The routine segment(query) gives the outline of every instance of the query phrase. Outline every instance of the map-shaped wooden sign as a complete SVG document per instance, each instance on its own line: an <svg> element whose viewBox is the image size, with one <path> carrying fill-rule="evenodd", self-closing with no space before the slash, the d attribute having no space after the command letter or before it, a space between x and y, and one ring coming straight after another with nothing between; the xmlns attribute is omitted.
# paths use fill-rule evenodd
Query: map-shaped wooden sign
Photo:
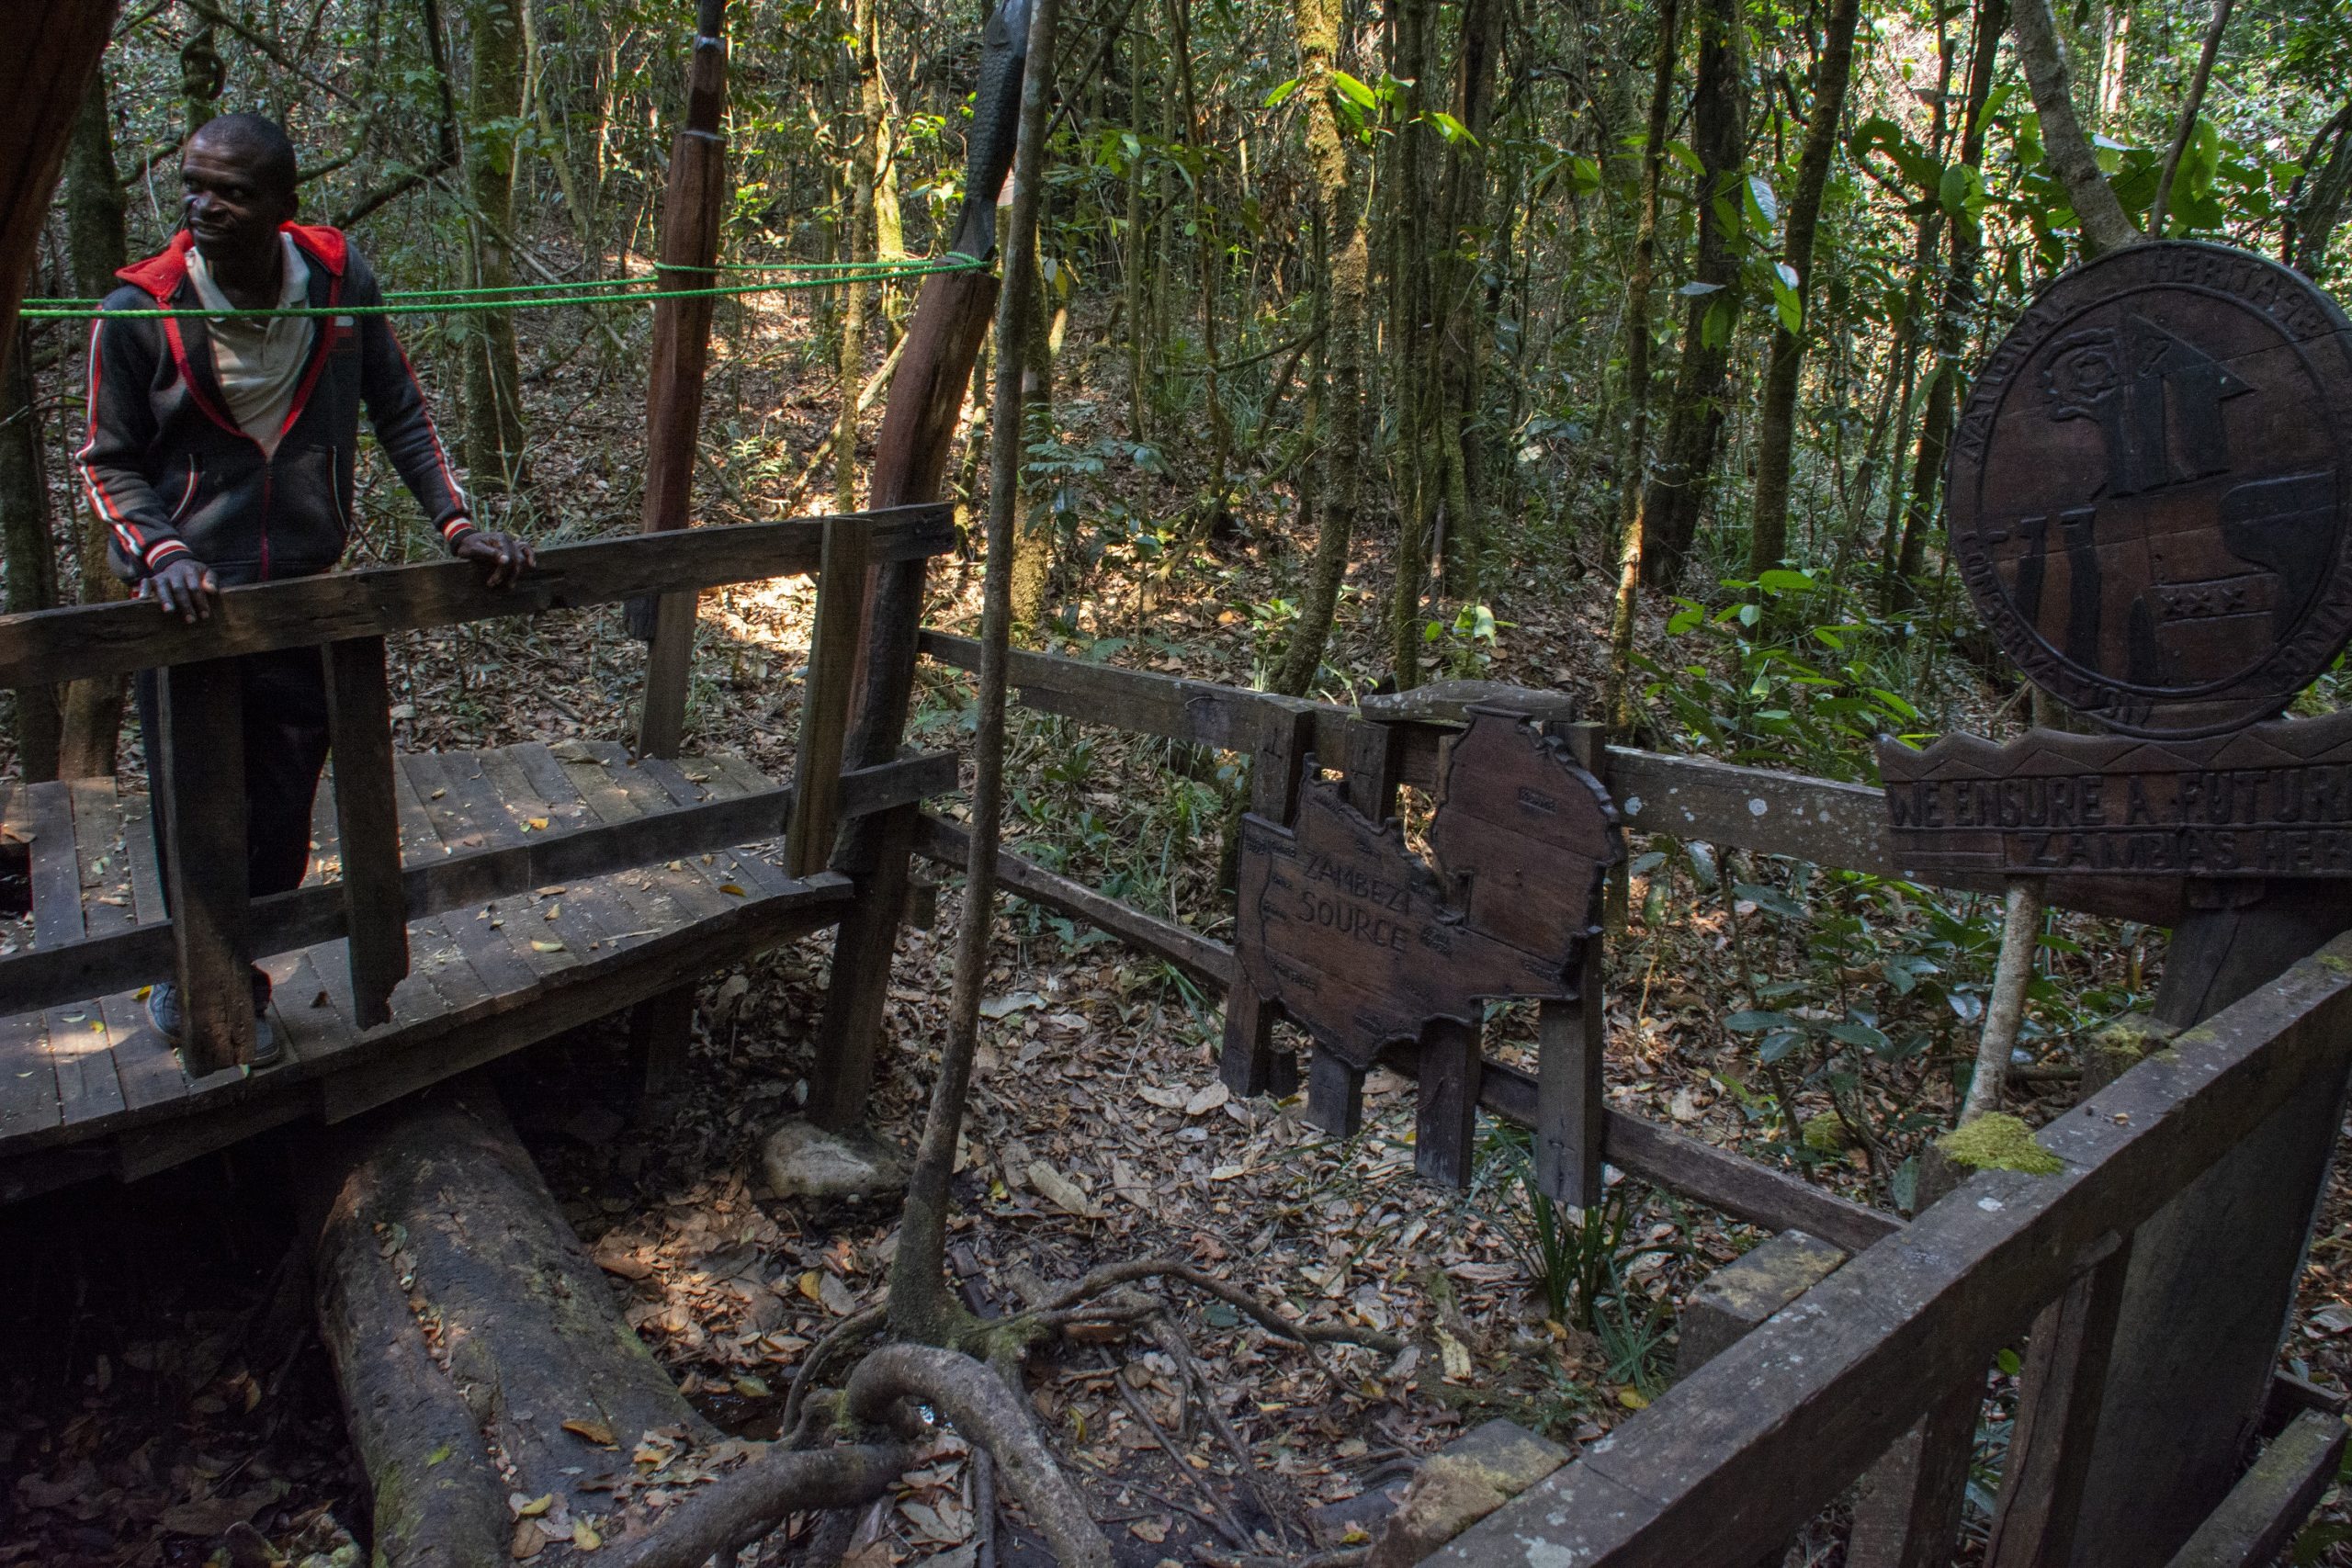
<svg viewBox="0 0 2352 1568"><path fill-rule="evenodd" d="M1293 826L1245 816L1238 872L1237 952L1250 982L1329 1051L1358 1070L1368 1068L1384 1045L1413 1042L1438 1018L1475 1024L1484 998L1575 999L1583 943L1598 932L1602 874L1624 853L1615 811L1600 784L1571 760L1565 745L1513 714L1474 708L1467 729L1448 742L1440 764L1437 805L1428 837L1435 866L1407 846L1398 822L1373 823L1345 802L1337 785L1318 780L1303 784Z"/></svg>
<svg viewBox="0 0 2352 1568"><path fill-rule="evenodd" d="M2300 276L2254 254L2191 242L2160 242L2116 252L2065 275L2037 298L1983 367L1954 436L1947 483L1952 556L1984 621L2026 676L2071 706L2122 734L2213 736L2275 716L2352 640L2352 325L2332 300Z"/></svg>

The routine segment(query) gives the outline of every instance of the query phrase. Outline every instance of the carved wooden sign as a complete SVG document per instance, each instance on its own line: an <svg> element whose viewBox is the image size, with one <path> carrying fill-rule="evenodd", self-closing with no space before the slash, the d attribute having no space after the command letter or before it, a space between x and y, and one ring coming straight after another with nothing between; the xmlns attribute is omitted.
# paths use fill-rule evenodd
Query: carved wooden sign
<svg viewBox="0 0 2352 1568"><path fill-rule="evenodd" d="M2313 720L2284 720L2254 726L2232 735L2186 742L2037 731L2004 747L1968 735L1949 737L1922 750L1883 740L1879 755L1890 811L1894 863L1907 876L1955 872L2293 878L2352 875L2352 712Z"/></svg>
<svg viewBox="0 0 2352 1568"><path fill-rule="evenodd" d="M1362 1071L1386 1043L1413 1041L1438 1018L1475 1023L1483 998L1574 998L1583 942L1597 932L1601 874L1623 854L1615 812L1600 784L1570 760L1564 745L1514 714L1473 708L1468 728L1446 744L1429 840L1436 865L1408 848L1396 820L1375 825L1345 802L1337 785L1316 779L1302 785L1293 826L1245 816L1238 873L1237 952L1249 980L1334 1055Z"/></svg>
<svg viewBox="0 0 2352 1568"><path fill-rule="evenodd" d="M2030 680L2113 731L2143 736L2212 736L2276 716L2352 638L2352 326L2333 300L2298 275L2254 254L2185 241L2120 250L2065 275L2037 299L1982 368L1955 434L1947 479L1951 555L1986 625Z"/></svg>
<svg viewBox="0 0 2352 1568"><path fill-rule="evenodd" d="M2030 680L2113 733L2090 737L2036 730L2007 747L1957 735L1919 751L1888 739L1879 746L1895 864L1905 872L2178 879L2352 875L2352 720L2280 721L2275 716L2352 641L2352 321L2308 280L2257 255L2210 244L2166 241L2122 250L2065 275L2036 299L1984 366L1956 431L1947 479L1951 554L1987 626Z"/></svg>

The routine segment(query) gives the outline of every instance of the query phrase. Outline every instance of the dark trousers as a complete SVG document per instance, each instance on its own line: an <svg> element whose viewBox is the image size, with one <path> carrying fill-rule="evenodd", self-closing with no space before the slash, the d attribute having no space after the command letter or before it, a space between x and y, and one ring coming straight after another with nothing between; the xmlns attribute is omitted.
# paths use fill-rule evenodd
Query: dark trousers
<svg viewBox="0 0 2352 1568"><path fill-rule="evenodd" d="M308 868L313 801L328 751L328 702L321 649L302 647L239 657L243 703L242 738L247 804L247 867L251 897L292 890L301 884ZM151 781L156 780L162 750L158 679L155 671L140 671L135 683L136 704L146 745ZM154 786L151 816L160 865L166 856L166 827L161 788Z"/></svg>

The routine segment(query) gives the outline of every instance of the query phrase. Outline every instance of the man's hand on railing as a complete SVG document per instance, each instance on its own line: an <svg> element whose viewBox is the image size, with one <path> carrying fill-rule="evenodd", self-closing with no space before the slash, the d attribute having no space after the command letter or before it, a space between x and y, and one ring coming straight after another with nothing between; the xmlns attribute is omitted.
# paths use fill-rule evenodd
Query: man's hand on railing
<svg viewBox="0 0 2352 1568"><path fill-rule="evenodd" d="M164 615L180 615L190 626L209 616L220 589L213 570L183 554L145 578L139 585L139 596L156 600Z"/></svg>
<svg viewBox="0 0 2352 1568"><path fill-rule="evenodd" d="M491 588L503 588L518 581L522 573L536 564L536 553L527 542L510 534L478 530L465 536L455 548L458 557L484 563L490 567L485 581Z"/></svg>

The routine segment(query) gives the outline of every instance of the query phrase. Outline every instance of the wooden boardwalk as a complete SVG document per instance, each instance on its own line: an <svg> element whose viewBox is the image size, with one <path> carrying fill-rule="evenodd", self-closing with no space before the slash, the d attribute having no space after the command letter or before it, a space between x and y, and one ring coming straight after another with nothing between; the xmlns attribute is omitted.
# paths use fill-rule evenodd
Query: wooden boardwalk
<svg viewBox="0 0 2352 1568"><path fill-rule="evenodd" d="M847 880L828 874L795 881L757 844L641 866L466 907L410 922L412 973L393 992L391 1021L368 1030L356 1028L344 939L263 958L275 988L268 1018L286 1052L281 1064L258 1072L235 1067L192 1077L130 991L0 1018L0 1202L98 1175L134 1180L270 1127L312 1117L330 1123L696 978L750 953L837 920L850 899ZM571 740L475 751L401 756L396 766L402 860L407 865L776 788L732 755L631 760L619 743ZM14 788L0 829L28 852L35 951L165 919L146 798L99 780ZM331 786L321 790L311 880L334 879L340 863Z"/></svg>

